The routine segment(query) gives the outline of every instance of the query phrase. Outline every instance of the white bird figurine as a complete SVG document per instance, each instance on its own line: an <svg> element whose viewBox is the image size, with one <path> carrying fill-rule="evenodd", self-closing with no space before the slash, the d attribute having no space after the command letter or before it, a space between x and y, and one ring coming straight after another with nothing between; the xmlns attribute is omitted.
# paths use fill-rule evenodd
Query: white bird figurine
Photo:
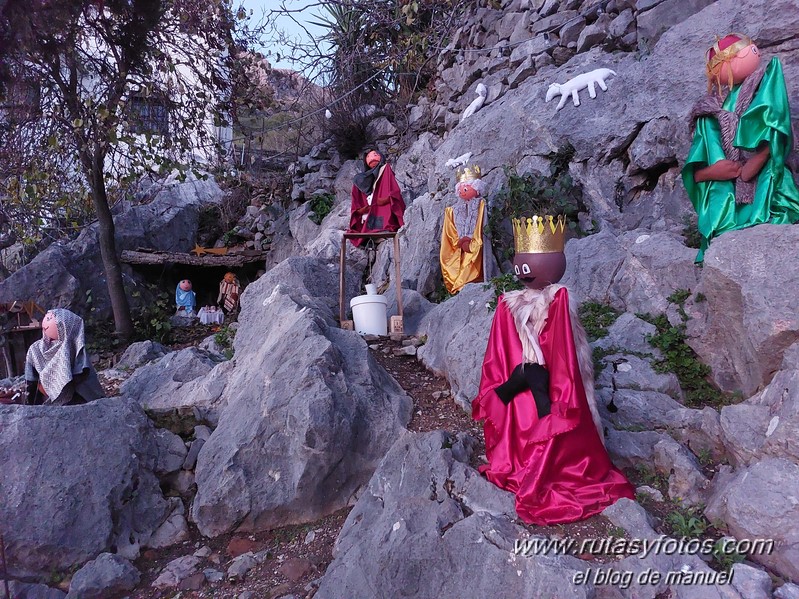
<svg viewBox="0 0 799 599"><path fill-rule="evenodd" d="M485 101L487 93L487 89L485 85L481 83L479 83L476 88L476 92L478 96L464 111L460 120L461 122L481 108Z"/></svg>
<svg viewBox="0 0 799 599"><path fill-rule="evenodd" d="M550 85L547 92L545 101L548 102L557 95L561 95L560 103L557 106L556 111L560 110L565 104L568 97L571 96L573 101L574 106L579 106L580 102L578 92L587 87L591 98L595 98L596 94L595 85L598 85L603 91L607 91L607 86L604 80L611 75L617 75L612 69L600 68L574 77L563 84L554 83Z"/></svg>
<svg viewBox="0 0 799 599"><path fill-rule="evenodd" d="M462 155L461 155L456 158L450 159L444 165L448 167L455 168L467 164L472 155L472 152L468 152Z"/></svg>

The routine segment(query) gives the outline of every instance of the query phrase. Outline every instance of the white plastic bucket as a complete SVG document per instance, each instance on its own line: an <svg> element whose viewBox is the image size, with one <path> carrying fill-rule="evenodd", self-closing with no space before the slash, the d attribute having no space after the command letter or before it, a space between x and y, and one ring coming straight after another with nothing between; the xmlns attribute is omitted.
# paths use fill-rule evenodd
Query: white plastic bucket
<svg viewBox="0 0 799 599"><path fill-rule="evenodd" d="M352 298L350 304L353 316L355 330L362 335L369 334L386 336L388 331L387 322L387 300L384 296L375 294L367 294Z"/></svg>

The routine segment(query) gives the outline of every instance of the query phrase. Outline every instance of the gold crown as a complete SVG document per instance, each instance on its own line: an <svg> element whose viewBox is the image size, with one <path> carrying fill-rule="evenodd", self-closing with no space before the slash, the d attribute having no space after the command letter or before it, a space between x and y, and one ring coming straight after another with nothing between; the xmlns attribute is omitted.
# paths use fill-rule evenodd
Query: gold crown
<svg viewBox="0 0 799 599"><path fill-rule="evenodd" d="M563 215L551 216L552 215L539 216L535 215L531 217L513 218L512 222L514 238L514 248L516 253L546 253L563 252L565 244L565 219Z"/></svg>
<svg viewBox="0 0 799 599"><path fill-rule="evenodd" d="M458 183L462 182L466 182L481 178L481 170L479 166L475 165L471 166L466 166L460 170L460 168L456 170L456 179Z"/></svg>

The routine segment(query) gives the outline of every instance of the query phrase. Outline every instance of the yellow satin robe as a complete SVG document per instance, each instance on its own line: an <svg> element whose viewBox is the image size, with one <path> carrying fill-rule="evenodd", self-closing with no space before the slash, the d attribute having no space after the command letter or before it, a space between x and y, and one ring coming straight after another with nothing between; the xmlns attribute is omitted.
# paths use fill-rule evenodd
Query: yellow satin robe
<svg viewBox="0 0 799 599"><path fill-rule="evenodd" d="M481 199L479 204L475 230L470 234L471 241L468 253L462 251L458 245L458 239L466 234L459 235L454 222L454 212L452 207L445 207L444 220L440 252L440 263L445 286L450 294L457 294L467 283L483 281L483 224L485 205L485 201Z"/></svg>

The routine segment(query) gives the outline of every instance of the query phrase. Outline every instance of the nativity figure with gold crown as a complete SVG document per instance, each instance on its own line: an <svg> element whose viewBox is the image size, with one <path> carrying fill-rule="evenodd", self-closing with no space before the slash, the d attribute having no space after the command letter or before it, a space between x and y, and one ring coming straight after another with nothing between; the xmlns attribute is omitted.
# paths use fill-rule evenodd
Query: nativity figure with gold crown
<svg viewBox="0 0 799 599"><path fill-rule="evenodd" d="M732 33L718 40L706 53L706 72L708 80L708 94L695 104L689 117L694 139L682 172L687 193L696 210L701 241L696 261L700 263L711 240L722 233L764 223L787 224L799 222L799 192L788 164L794 144L787 91L780 61L775 56L766 64L762 64L759 50L750 38L742 34Z"/></svg>
<svg viewBox="0 0 799 599"><path fill-rule="evenodd" d="M490 252L490 245L486 237L487 212L485 200L482 198L483 184L480 167L476 165L462 167L456 171L456 193L460 201L445 208L440 251L440 262L443 279L447 290L450 294L457 294L467 283L483 281L487 271L486 258Z"/></svg>
<svg viewBox="0 0 799 599"><path fill-rule="evenodd" d="M479 469L492 483L515 494L517 514L527 523L548 525L579 521L599 513L622 497L634 498L634 490L623 474L612 464L604 446L603 431L594 396L592 354L586 335L566 287L558 284L566 269L564 249L566 225L564 218L546 215L512 219L515 253L513 262L516 275L525 286L523 290L506 292L498 300L483 363L479 393L472 405L473 419L483 421L488 463Z"/></svg>

